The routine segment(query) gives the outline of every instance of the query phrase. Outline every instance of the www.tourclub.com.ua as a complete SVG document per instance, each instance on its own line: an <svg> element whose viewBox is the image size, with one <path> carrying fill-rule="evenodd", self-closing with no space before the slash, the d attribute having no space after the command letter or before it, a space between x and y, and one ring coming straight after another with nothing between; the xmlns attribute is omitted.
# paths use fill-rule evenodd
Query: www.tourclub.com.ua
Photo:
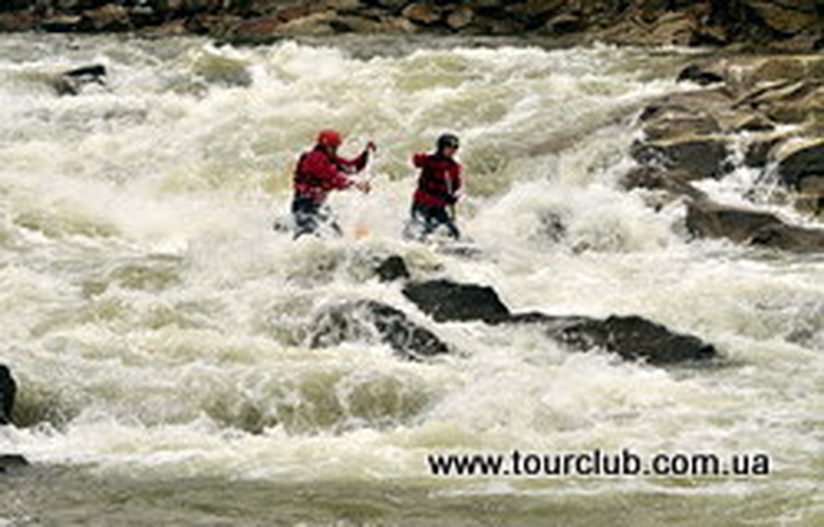
<svg viewBox="0 0 824 527"><path fill-rule="evenodd" d="M566 476L600 477L621 476L729 476L736 477L769 475L772 469L771 457L763 453L741 453L725 455L710 453L660 453L644 456L626 448L615 454L596 449L588 452L545 454L515 451L506 454L480 453L469 454L465 453L431 454L426 457L431 475L460 477L475 476L551 477Z"/></svg>

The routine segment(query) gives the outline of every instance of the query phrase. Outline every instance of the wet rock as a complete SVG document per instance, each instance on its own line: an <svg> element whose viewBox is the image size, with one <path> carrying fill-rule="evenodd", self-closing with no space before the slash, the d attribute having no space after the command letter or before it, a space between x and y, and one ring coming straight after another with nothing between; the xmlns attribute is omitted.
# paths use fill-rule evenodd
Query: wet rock
<svg viewBox="0 0 824 527"><path fill-rule="evenodd" d="M394 255L385 259L374 269L381 282L389 282L403 279L407 279L411 276L405 262L401 256Z"/></svg>
<svg viewBox="0 0 824 527"><path fill-rule="evenodd" d="M549 331L551 337L577 349L584 350L599 348L615 353L628 360L642 360L654 365L670 364L711 359L717 355L715 348L695 336L678 334L671 331L664 326L650 321L638 316L611 316L604 320L588 319L572 319L569 324L559 328L554 328Z"/></svg>
<svg viewBox="0 0 824 527"><path fill-rule="evenodd" d="M824 176L824 139L814 139L790 145L786 148L780 149L776 156L779 176L784 184L795 189L799 189L806 178Z"/></svg>
<svg viewBox="0 0 824 527"><path fill-rule="evenodd" d="M721 127L715 118L702 112L681 111L670 109L661 112L657 117L648 121L644 127L646 138L651 141L670 140L685 136L701 136L717 134L721 132Z"/></svg>
<svg viewBox="0 0 824 527"><path fill-rule="evenodd" d="M328 347L351 341L387 344L403 358L417 359L449 353L450 348L432 332L414 323L401 311L390 306L371 300L359 300L330 307L321 312L312 323L309 332L309 343L311 347Z"/></svg>
<svg viewBox="0 0 824 527"><path fill-rule="evenodd" d="M584 23L582 18L579 14L573 13L563 13L549 19L544 27L544 32L553 35L563 35L577 32L582 29Z"/></svg>
<svg viewBox="0 0 824 527"><path fill-rule="evenodd" d="M474 21L474 12L469 6L460 6L453 11L446 17L446 22L449 27L455 31L463 29L469 26Z"/></svg>
<svg viewBox="0 0 824 527"><path fill-rule="evenodd" d="M659 166L673 170L680 170L691 173L695 179L719 178L732 170L732 166L726 161L730 154L726 139L722 136L686 136L688 137L649 142L636 142L631 148L631 156L641 164Z"/></svg>
<svg viewBox="0 0 824 527"><path fill-rule="evenodd" d="M726 238L739 243L754 245L801 253L824 252L824 229L810 229L787 224L772 213L726 206L706 201L696 201L688 204L687 213L687 227L693 235L715 238Z"/></svg>
<svg viewBox="0 0 824 527"><path fill-rule="evenodd" d="M705 194L688 183L696 179L693 173L681 170L668 170L660 167L640 166L629 171L620 181L623 188L629 190L640 188L650 190L665 190L676 196L687 196L693 199L705 199Z"/></svg>
<svg viewBox="0 0 824 527"><path fill-rule="evenodd" d="M692 64L682 70L677 77L677 82L691 81L703 86L724 82L724 77L716 71L713 71L701 65L696 64Z"/></svg>
<svg viewBox="0 0 824 527"><path fill-rule="evenodd" d="M93 84L105 86L107 71L104 65L92 65L71 70L59 75L54 84L55 89L59 95L77 95L82 91L84 87Z"/></svg>
<svg viewBox="0 0 824 527"><path fill-rule="evenodd" d="M415 304L425 313L431 316L436 322L457 321L482 321L490 323L495 323L507 319L510 314L508 308L502 303L497 294L491 287L457 283L447 280L435 280L431 281L407 283L402 291L405 297Z"/></svg>
<svg viewBox="0 0 824 527"><path fill-rule="evenodd" d="M0 454L0 474L19 469L29 465L29 463L27 459L21 455L13 454Z"/></svg>
<svg viewBox="0 0 824 527"><path fill-rule="evenodd" d="M756 84L790 80L802 80L806 74L806 69L805 62L799 58L793 57L779 57L775 58L768 58L755 68L751 75L747 80L751 83Z"/></svg>
<svg viewBox="0 0 824 527"><path fill-rule="evenodd" d="M694 336L673 332L664 326L638 316L611 316L605 319L597 319L579 316L551 316L537 312L512 315L506 322L520 324L530 324L542 326L548 337L578 351L588 351L594 349L601 349L616 354L629 361L641 360L654 365L663 365L708 360L718 356L715 347Z"/></svg>
<svg viewBox="0 0 824 527"><path fill-rule="evenodd" d="M821 24L820 6L816 0L743 0L744 4L769 28L781 34L788 35L796 34L813 27Z"/></svg>
<svg viewBox="0 0 824 527"><path fill-rule="evenodd" d="M747 146L745 153L744 162L745 166L755 168L765 168L769 162L770 152L774 150L776 146L786 139L783 135L768 135L753 139Z"/></svg>
<svg viewBox="0 0 824 527"><path fill-rule="evenodd" d="M420 2L415 2L403 9L402 14L404 17L415 23L423 25L431 25L441 21L443 14L443 10L439 7L433 4Z"/></svg>
<svg viewBox="0 0 824 527"><path fill-rule="evenodd" d="M83 17L78 15L61 14L57 14L46 18L40 22L39 27L41 29L48 32L58 33L77 32L82 30Z"/></svg>
<svg viewBox="0 0 824 527"><path fill-rule="evenodd" d="M11 418L17 390L16 382L12 376L8 367L4 365L0 364L0 425L5 425L11 423Z"/></svg>
<svg viewBox="0 0 824 527"><path fill-rule="evenodd" d="M94 32L109 31L123 31L132 29L131 14L124 6L115 4L107 4L95 9L89 10L84 12L82 25L85 30Z"/></svg>

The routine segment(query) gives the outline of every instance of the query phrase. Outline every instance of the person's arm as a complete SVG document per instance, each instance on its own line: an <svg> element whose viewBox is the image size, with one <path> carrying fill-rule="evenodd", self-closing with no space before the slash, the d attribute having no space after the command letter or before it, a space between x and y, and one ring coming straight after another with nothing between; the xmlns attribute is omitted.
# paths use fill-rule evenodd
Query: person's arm
<svg viewBox="0 0 824 527"><path fill-rule="evenodd" d="M452 206L457 202L460 194L460 190L462 185L462 181L460 176L461 170L461 165L455 164L445 175L445 181L447 188L447 194L444 198L447 203Z"/></svg>
<svg viewBox="0 0 824 527"><path fill-rule="evenodd" d="M336 161L338 166L347 174L353 174L361 171L368 165L369 159L370 151L375 151L376 149L374 142L370 141L366 146L362 153L356 159L349 159L338 157Z"/></svg>
<svg viewBox="0 0 824 527"><path fill-rule="evenodd" d="M413 156L412 163L417 168L421 168L427 163L428 155L424 153L418 153Z"/></svg>

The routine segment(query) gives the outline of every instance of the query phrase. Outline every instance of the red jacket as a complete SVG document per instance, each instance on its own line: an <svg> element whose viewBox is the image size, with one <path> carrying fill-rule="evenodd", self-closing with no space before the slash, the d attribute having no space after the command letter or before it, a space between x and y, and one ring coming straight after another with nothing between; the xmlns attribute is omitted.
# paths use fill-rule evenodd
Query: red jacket
<svg viewBox="0 0 824 527"><path fill-rule="evenodd" d="M345 175L361 171L366 165L368 161L368 152L364 151L358 158L350 160L338 157L331 157L319 147L315 147L314 149L303 154L298 163L294 177L294 188L296 196L310 199L318 204L324 203L330 191L335 190L346 189L355 183Z"/></svg>
<svg viewBox="0 0 824 527"><path fill-rule="evenodd" d="M414 196L414 203L421 205L442 208L455 203L458 198L458 192L461 187L461 165L453 159L436 154L431 155L419 153L413 156L413 165L422 169Z"/></svg>

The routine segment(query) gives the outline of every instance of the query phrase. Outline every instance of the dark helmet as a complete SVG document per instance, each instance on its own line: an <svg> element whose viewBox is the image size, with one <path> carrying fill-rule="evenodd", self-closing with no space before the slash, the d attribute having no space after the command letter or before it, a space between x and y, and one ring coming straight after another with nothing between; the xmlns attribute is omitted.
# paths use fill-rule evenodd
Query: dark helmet
<svg viewBox="0 0 824 527"><path fill-rule="evenodd" d="M459 139L455 134L447 133L440 136L437 141L437 147L440 152L446 148L459 148Z"/></svg>

